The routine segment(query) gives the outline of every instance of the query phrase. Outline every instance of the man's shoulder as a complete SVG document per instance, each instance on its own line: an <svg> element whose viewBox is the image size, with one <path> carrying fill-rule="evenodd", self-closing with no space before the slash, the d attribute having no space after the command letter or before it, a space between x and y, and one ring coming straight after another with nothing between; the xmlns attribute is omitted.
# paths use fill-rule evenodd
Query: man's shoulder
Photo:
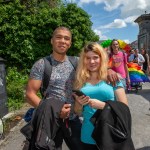
<svg viewBox="0 0 150 150"><path fill-rule="evenodd" d="M138 55L140 58L144 58L142 54L138 54Z"/></svg>
<svg viewBox="0 0 150 150"><path fill-rule="evenodd" d="M75 56L68 56L68 58L72 65L76 67L78 63L79 57Z"/></svg>
<svg viewBox="0 0 150 150"><path fill-rule="evenodd" d="M36 60L34 64L32 65L34 66L38 66L36 67L43 65L44 64L44 60L45 59L41 58L37 60Z"/></svg>
<svg viewBox="0 0 150 150"><path fill-rule="evenodd" d="M79 57L77 56L70 56L70 55L66 57L70 58L79 59Z"/></svg>

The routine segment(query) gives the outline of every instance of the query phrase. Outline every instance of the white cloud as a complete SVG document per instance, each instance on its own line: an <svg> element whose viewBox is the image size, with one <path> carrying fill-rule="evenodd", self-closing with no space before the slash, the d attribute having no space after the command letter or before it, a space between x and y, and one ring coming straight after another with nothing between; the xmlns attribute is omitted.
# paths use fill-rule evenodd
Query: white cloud
<svg viewBox="0 0 150 150"><path fill-rule="evenodd" d="M103 34L100 30L96 29L94 31L98 36L99 34L100 40L105 40L109 38Z"/></svg>
<svg viewBox="0 0 150 150"><path fill-rule="evenodd" d="M126 22L124 20L120 19L115 19L113 22L102 26L98 27L100 29L113 28L122 28L127 26Z"/></svg>
<svg viewBox="0 0 150 150"><path fill-rule="evenodd" d="M104 9L108 11L111 11L118 8L121 4L122 6L122 0L114 0L116 1L112 0L105 0L103 1L105 5Z"/></svg>
<svg viewBox="0 0 150 150"><path fill-rule="evenodd" d="M130 42L130 40L128 39L124 39L126 40L122 40L126 43L129 44Z"/></svg>
<svg viewBox="0 0 150 150"><path fill-rule="evenodd" d="M134 20L139 16L130 16L126 18L123 20L127 23L131 23L135 21Z"/></svg>
<svg viewBox="0 0 150 150"><path fill-rule="evenodd" d="M101 39L108 39L104 32L107 29L124 28L128 26L130 24L136 26L138 26L138 24L133 22L140 16L140 15L145 13L145 10L148 15L150 12L150 0L111 0L75 0L73 1L79 2L82 7L85 5L83 4L89 4L89 8L90 7L90 3L92 3L96 5L101 9L103 9L102 14L104 11L104 18L102 15L99 17L101 20L99 23L99 27L97 27L98 25L98 21L95 19L97 23L96 22L95 28L95 32L99 35ZM127 40L126 38L126 42L129 42L128 38ZM99 5L99 4L103 4L104 5ZM112 22L112 18L114 19ZM103 32L103 33L101 32L102 30Z"/></svg>
<svg viewBox="0 0 150 150"><path fill-rule="evenodd" d="M98 4L102 4L103 3L104 5L104 9L107 11L112 11L116 9L120 9L121 14L119 14L123 17L127 17L137 15L135 16L139 16L139 15L144 13L146 10L149 14L150 12L148 12L150 9L150 4L149 0L134 0L136 1L130 0L79 0L80 5L92 3Z"/></svg>

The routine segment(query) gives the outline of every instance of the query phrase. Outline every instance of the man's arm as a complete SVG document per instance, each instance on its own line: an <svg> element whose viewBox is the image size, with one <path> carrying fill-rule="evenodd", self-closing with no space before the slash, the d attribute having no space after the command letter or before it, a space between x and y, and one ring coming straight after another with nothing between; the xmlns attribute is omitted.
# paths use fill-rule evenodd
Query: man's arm
<svg viewBox="0 0 150 150"><path fill-rule="evenodd" d="M42 82L43 81L39 80L29 79L27 86L26 93L26 99L28 103L35 107L37 107L39 104L41 100L41 98L37 96L37 94L41 86Z"/></svg>
<svg viewBox="0 0 150 150"><path fill-rule="evenodd" d="M145 61L144 57L140 54L139 56L138 63L139 65L140 63L140 65L144 63Z"/></svg>
<svg viewBox="0 0 150 150"><path fill-rule="evenodd" d="M112 84L114 86L115 86L117 81L119 81L119 77L116 72L111 69L108 69L108 73L107 78L108 82Z"/></svg>

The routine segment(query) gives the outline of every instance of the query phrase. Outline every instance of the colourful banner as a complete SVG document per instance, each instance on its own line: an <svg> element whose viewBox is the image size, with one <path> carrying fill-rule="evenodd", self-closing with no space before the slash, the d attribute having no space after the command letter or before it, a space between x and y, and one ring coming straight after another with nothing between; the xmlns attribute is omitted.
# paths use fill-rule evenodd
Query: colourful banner
<svg viewBox="0 0 150 150"><path fill-rule="evenodd" d="M150 82L150 80L146 74L141 70L141 66L140 66L136 63L128 63L128 69L131 82Z"/></svg>

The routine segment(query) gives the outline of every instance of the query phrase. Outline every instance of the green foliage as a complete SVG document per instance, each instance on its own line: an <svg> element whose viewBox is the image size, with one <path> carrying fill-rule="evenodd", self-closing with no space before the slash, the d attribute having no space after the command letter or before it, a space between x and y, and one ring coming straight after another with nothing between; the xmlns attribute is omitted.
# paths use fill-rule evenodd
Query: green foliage
<svg viewBox="0 0 150 150"><path fill-rule="evenodd" d="M92 23L90 20L90 16L83 10L73 3L64 5L61 0L11 0L6 2L0 3L0 56L6 60L6 65L8 68L7 81L8 101L8 105L10 109L18 109L21 105L24 100L23 91L24 91L24 87L27 81L27 77L26 75L35 61L40 58L51 53L52 49L51 50L50 40L53 30L57 27L62 25L70 28L73 34L72 46L69 51L67 55L77 55L86 42L91 41L98 41L99 37L92 31ZM26 73L22 74L22 70L26 70Z"/></svg>
<svg viewBox="0 0 150 150"><path fill-rule="evenodd" d="M22 105L24 101L24 99L25 85L27 84L27 80L28 76L23 73L24 72L20 73L18 72L16 67L12 68L9 67L7 70L6 83L7 81L7 88L8 104L7 102L9 110L14 110L19 109Z"/></svg>
<svg viewBox="0 0 150 150"><path fill-rule="evenodd" d="M92 27L92 22L90 20L90 16L82 9L76 6L78 5L71 3L64 6L62 6L61 10L61 14L63 25L69 27L71 30L73 34L73 39L72 46L69 52L70 55L77 55L81 50L81 49L84 45L86 43L89 41L98 41L99 39L99 37L93 32Z"/></svg>
<svg viewBox="0 0 150 150"><path fill-rule="evenodd" d="M21 5L19 1L18 0L14 0L14 2L11 2L7 4L1 4L0 9L1 18L0 19L0 53L1 57L2 57L7 60L7 65L12 66L16 66L20 69L30 68L33 63L37 58L41 57L50 53L50 47L49 42L50 36L55 27L61 25L61 20L59 10L54 8L52 10L47 3L41 3L36 7L31 8L33 7L28 8L24 5Z"/></svg>
<svg viewBox="0 0 150 150"><path fill-rule="evenodd" d="M88 41L98 41L99 37L91 30L92 24L91 20L90 22L90 17L85 11L80 8L75 4L62 5L60 0L54 1L50 1L44 0L46 1L31 0L21 1L21 4L19 0L15 0L11 2L1 4L0 9L0 15L1 13L0 22L0 56L7 60L7 66L16 66L19 70L31 68L32 65L37 59L49 54L51 51L50 38L53 31L57 26L63 25L68 27L72 30L73 36L73 43L71 48L68 54L71 55L77 55L80 51L84 44Z"/></svg>

